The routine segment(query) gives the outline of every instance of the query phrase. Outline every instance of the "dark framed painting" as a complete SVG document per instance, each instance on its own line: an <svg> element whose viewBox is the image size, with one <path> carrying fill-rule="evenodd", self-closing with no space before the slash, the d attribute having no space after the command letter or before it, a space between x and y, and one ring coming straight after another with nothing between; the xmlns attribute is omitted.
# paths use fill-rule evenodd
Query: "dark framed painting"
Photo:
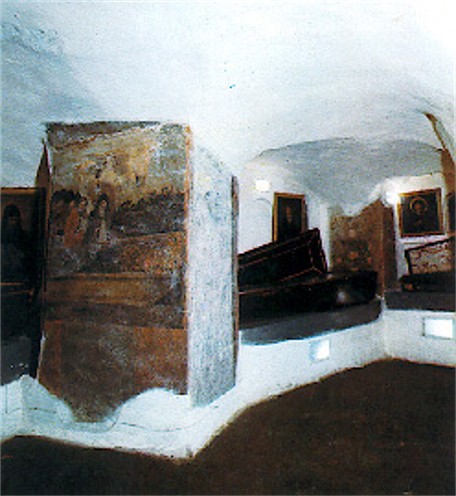
<svg viewBox="0 0 456 496"><path fill-rule="evenodd" d="M442 224L441 193L441 189L429 189L425 190L404 193L400 195L399 213L400 231L402 237L423 236L443 233Z"/></svg>
<svg viewBox="0 0 456 496"><path fill-rule="evenodd" d="M1 217L2 221L1 232L1 283L19 283L31 288L39 284L42 275L44 255L45 197L45 189L37 188L1 188Z"/></svg>
<svg viewBox="0 0 456 496"><path fill-rule="evenodd" d="M305 196L300 194L276 193L274 195L273 220L273 241L283 241L297 236L308 229L307 212Z"/></svg>
<svg viewBox="0 0 456 496"><path fill-rule="evenodd" d="M19 365L10 366L7 370L2 368L2 381L9 381L25 373L35 377L37 372L41 335L41 287L43 282L45 249L45 190L40 188L0 188L2 226L1 224L1 329L2 343L20 343L25 354Z"/></svg>
<svg viewBox="0 0 456 496"><path fill-rule="evenodd" d="M454 234L455 230L455 216L456 212L455 201L455 192L454 192L447 194L447 199L446 203L447 207L448 231Z"/></svg>

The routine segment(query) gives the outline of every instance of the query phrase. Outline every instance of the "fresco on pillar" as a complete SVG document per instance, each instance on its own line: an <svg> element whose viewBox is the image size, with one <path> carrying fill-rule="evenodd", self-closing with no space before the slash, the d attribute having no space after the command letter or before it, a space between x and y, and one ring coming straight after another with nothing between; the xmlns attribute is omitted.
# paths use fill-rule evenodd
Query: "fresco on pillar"
<svg viewBox="0 0 456 496"><path fill-rule="evenodd" d="M78 418L91 421L103 418L129 398L151 387L163 387L182 393L186 392L187 360L185 296L185 275L187 268L187 235L186 231L187 177L190 136L188 128L179 125L152 123L109 123L72 124L52 124L48 126L47 142L52 174L49 222L49 241L47 265L45 339L40 361L39 380L48 390L67 401Z"/></svg>
<svg viewBox="0 0 456 496"><path fill-rule="evenodd" d="M162 298L175 304L182 304L182 276L185 257L184 220L185 200L184 196L187 139L185 129L177 125L137 125L98 123L69 126L54 124L47 128L52 167L52 194L50 214L50 243L48 277L54 280L76 276L82 279L83 275L96 274L112 275L112 281L120 276L156 278L161 291L154 291L154 298Z"/></svg>
<svg viewBox="0 0 456 496"><path fill-rule="evenodd" d="M395 238L394 223L394 215L392 209L384 205L381 201L377 200L366 207L356 215L352 216L345 215L337 209L333 211L330 225L331 245L331 271L354 271L373 270L377 272L378 291L382 294L385 289L394 286L396 279Z"/></svg>

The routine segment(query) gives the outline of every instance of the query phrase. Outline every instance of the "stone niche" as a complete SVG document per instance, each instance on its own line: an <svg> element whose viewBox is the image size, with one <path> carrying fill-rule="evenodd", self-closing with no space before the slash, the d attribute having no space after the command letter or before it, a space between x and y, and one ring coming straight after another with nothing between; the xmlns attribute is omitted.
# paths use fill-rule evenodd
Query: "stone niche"
<svg viewBox="0 0 456 496"><path fill-rule="evenodd" d="M236 252L235 239L237 209L235 181L209 154L195 144L189 128L178 124L111 122L67 125L49 124L47 130L47 147L51 172L48 257L45 293L46 309L43 344L39 369L39 381L50 391L67 402L80 421L96 421L112 414L124 401L150 388L165 388L179 394L189 394L194 404L207 404L234 386L237 337Z"/></svg>

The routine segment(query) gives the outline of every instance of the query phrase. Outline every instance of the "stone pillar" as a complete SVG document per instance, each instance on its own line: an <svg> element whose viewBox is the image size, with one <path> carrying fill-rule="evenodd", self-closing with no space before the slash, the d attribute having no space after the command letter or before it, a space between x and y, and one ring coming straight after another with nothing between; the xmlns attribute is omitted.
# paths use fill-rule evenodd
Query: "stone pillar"
<svg viewBox="0 0 456 496"><path fill-rule="evenodd" d="M195 404L210 401L234 386L236 320L233 311L233 247L231 242L234 225L231 213L231 177L195 147L189 128L175 124L145 123L94 123L72 125L54 124L48 125L47 140L51 169L51 201L49 231L49 252L47 269L45 335L38 378L49 390L67 401L80 420L97 420L108 415L127 399L149 388L160 387L191 396ZM213 272L205 270L205 266L213 267Z"/></svg>
<svg viewBox="0 0 456 496"><path fill-rule="evenodd" d="M216 160L203 150L196 149L193 156L189 210L187 286L188 292L188 315L189 391L195 405L208 403L233 386L235 379L235 364L233 359L237 343L237 246L233 241L237 228L237 196L231 176L224 171Z"/></svg>

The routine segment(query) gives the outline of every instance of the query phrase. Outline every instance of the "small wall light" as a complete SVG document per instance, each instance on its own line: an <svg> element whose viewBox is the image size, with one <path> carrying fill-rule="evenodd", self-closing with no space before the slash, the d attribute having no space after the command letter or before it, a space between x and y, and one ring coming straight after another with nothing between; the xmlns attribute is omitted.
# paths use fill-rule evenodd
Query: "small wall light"
<svg viewBox="0 0 456 496"><path fill-rule="evenodd" d="M310 342L309 353L310 358L311 362L315 362L324 360L329 358L330 354L330 343L329 339L323 339L319 340Z"/></svg>
<svg viewBox="0 0 456 496"><path fill-rule="evenodd" d="M268 192L270 189L270 183L268 180L262 179L258 179L256 180L255 181L255 189L260 192Z"/></svg>
<svg viewBox="0 0 456 496"><path fill-rule="evenodd" d="M428 337L433 337L445 339L451 339L454 337L454 333L455 321L451 318L423 318L424 335Z"/></svg>

